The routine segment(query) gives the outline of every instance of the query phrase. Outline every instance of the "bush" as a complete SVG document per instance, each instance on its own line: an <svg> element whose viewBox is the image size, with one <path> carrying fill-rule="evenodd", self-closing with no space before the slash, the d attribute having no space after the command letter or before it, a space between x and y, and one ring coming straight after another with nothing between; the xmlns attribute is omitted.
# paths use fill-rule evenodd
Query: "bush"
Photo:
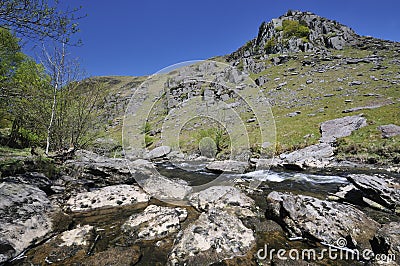
<svg viewBox="0 0 400 266"><path fill-rule="evenodd" d="M284 31L284 37L289 38L295 36L299 38L308 37L310 31L308 27L300 24L298 21L292 20L284 20L282 23L283 33Z"/></svg>

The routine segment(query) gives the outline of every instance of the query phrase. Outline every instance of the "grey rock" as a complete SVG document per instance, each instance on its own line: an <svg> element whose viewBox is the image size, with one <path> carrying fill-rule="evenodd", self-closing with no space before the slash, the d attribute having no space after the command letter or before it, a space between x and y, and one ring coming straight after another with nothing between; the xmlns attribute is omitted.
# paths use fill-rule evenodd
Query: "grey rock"
<svg viewBox="0 0 400 266"><path fill-rule="evenodd" d="M137 238L148 240L152 240L162 238L167 236L180 230L181 226L180 224L187 218L187 213L186 209L181 208L177 208L165 207L153 205L149 205L143 212L135 214L129 217L129 219L123 224L122 229L126 232L133 232Z"/></svg>
<svg viewBox="0 0 400 266"><path fill-rule="evenodd" d="M215 161L208 164L207 163L206 169L216 172L224 172L239 173L243 173L250 170L250 166L248 162L236 161L230 160L227 160L223 161Z"/></svg>
<svg viewBox="0 0 400 266"><path fill-rule="evenodd" d="M331 143L335 142L337 138L345 137L350 135L354 130L357 130L367 125L366 120L361 114L356 116L349 116L331 120L325 122L321 124L320 129L322 136L320 140L323 143Z"/></svg>
<svg viewBox="0 0 400 266"><path fill-rule="evenodd" d="M200 192L195 193L190 196L189 200L190 204L196 208L197 210L205 212L211 209L219 210L223 210L230 214L237 216L241 218L255 216L254 212L255 210L255 204L254 200L250 198L238 189L234 187L230 186L213 186Z"/></svg>
<svg viewBox="0 0 400 266"><path fill-rule="evenodd" d="M291 117L294 117L302 113L300 112L302 111L294 111L296 112L289 113L285 116Z"/></svg>
<svg viewBox="0 0 400 266"><path fill-rule="evenodd" d="M103 186L121 184L130 184L135 183L135 180L131 174L126 160L119 158L111 158L102 156L92 152L83 150L78 150L80 151L76 151L76 159L65 161L65 166L67 167L67 171L69 175L81 180L84 179L91 180L99 186Z"/></svg>
<svg viewBox="0 0 400 266"><path fill-rule="evenodd" d="M255 238L252 231L243 225L242 221L235 216L233 216L222 210L215 210L211 209L206 213L201 213L198 219L178 234L171 252L168 259L170 265L208 265L229 258L245 256L251 251L255 244Z"/></svg>
<svg viewBox="0 0 400 266"><path fill-rule="evenodd" d="M305 169L310 167L313 168L322 168L328 166L333 159L334 151L333 147L326 143L322 143L313 145L307 147L287 154L285 153L280 155L281 163L284 167L294 169Z"/></svg>
<svg viewBox="0 0 400 266"><path fill-rule="evenodd" d="M112 186L109 186L88 192L83 192L79 193L75 196L73 196L66 202L65 207L67 209L74 212L79 211L85 211L92 210L109 207L115 207L125 205L132 205L140 203L145 203L149 201L149 195L145 193L142 189L137 186L129 185L116 185Z"/></svg>
<svg viewBox="0 0 400 266"><path fill-rule="evenodd" d="M376 104L378 105L374 105L366 106L356 107L348 109L342 111L343 113L347 113L354 112L366 109L374 109L384 106L381 104Z"/></svg>
<svg viewBox="0 0 400 266"><path fill-rule="evenodd" d="M392 124L388 124L390 125L383 125L378 127L378 131L379 129L382 133L382 137L384 138L388 138L393 137L399 135L400 135L400 126Z"/></svg>
<svg viewBox="0 0 400 266"><path fill-rule="evenodd" d="M385 224L380 228L371 242L372 246L372 250L373 250L375 254L383 254L391 256L390 257L395 260L391 261L394 264L385 264L388 265L400 265L400 223L396 222L390 222L392 223ZM390 263L390 261L387 262Z"/></svg>
<svg viewBox="0 0 400 266"><path fill-rule="evenodd" d="M290 236L296 237L300 237L337 246L338 239L343 238L347 240L346 247L360 249L371 248L369 240L373 238L379 227L379 224L371 219L365 214L352 206L339 203L326 201L307 196L276 192L271 192L267 198L268 205L266 215L280 224L289 232Z"/></svg>
<svg viewBox="0 0 400 266"><path fill-rule="evenodd" d="M171 152L171 148L168 146L160 146L150 151L145 157L145 159L149 159L151 160L163 157L170 153Z"/></svg>
<svg viewBox="0 0 400 266"><path fill-rule="evenodd" d="M266 77L264 76L262 76L258 78L255 80L255 82L258 86L262 86L270 80Z"/></svg>
<svg viewBox="0 0 400 266"><path fill-rule="evenodd" d="M400 208L399 204L400 200L400 184L393 179L387 179L380 177L370 175L360 174L352 174L347 176L347 178L351 183L365 194L367 198L393 211L396 211L396 208Z"/></svg>
<svg viewBox="0 0 400 266"><path fill-rule="evenodd" d="M4 262L21 253L24 249L45 237L52 229L51 214L53 208L49 200L44 192L38 188L30 185L1 182L0 187L0 263Z"/></svg>
<svg viewBox="0 0 400 266"><path fill-rule="evenodd" d="M353 81L348 83L350 87L351 86L361 85L363 83L360 81Z"/></svg>

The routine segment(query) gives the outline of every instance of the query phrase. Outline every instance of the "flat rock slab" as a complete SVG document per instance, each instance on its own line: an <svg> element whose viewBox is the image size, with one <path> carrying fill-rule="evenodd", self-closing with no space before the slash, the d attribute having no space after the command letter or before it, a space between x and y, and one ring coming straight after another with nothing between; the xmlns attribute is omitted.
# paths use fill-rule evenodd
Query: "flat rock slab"
<svg viewBox="0 0 400 266"><path fill-rule="evenodd" d="M216 161L209 163L206 167L208 170L220 173L224 172L235 173L243 173L250 170L250 166L248 162L244 162L231 160L226 160L224 161Z"/></svg>
<svg viewBox="0 0 400 266"><path fill-rule="evenodd" d="M169 261L171 265L208 265L229 258L247 255L255 244L255 238L251 229L246 228L240 219L221 210L210 210L206 213L200 214L199 218L178 234L173 249L170 254Z"/></svg>
<svg viewBox="0 0 400 266"><path fill-rule="evenodd" d="M384 138L388 138L393 137L399 135L400 135L400 126L392 124L387 125L379 126L378 129L379 130L382 132L382 137Z"/></svg>
<svg viewBox="0 0 400 266"><path fill-rule="evenodd" d="M187 217L187 213L186 209L181 208L177 208L165 207L153 205L149 205L143 212L133 215L124 223L122 227L125 232L134 232L135 236L142 239L149 240L159 239L176 232L180 229L180 223L184 221Z"/></svg>
<svg viewBox="0 0 400 266"><path fill-rule="evenodd" d="M210 209L216 209L223 210L233 215L241 217L255 216L254 212L255 208L255 203L253 199L252 199L236 188L231 186L214 186L197 193L194 193L189 199L190 204L200 211L207 211Z"/></svg>
<svg viewBox="0 0 400 266"><path fill-rule="evenodd" d="M372 239L380 225L372 220L359 210L351 206L334 202L320 200L312 197L307 196L276 192L271 192L267 198L268 207L266 215L280 224L294 237L301 237L320 242L335 245L339 239L343 238L347 240L347 248L371 248L369 241Z"/></svg>
<svg viewBox="0 0 400 266"><path fill-rule="evenodd" d="M5 262L21 252L30 245L39 240L52 230L52 223L50 218L50 214L53 209L51 204L45 193L38 188L30 185L4 182L0 184L0 263Z"/></svg>
<svg viewBox="0 0 400 266"><path fill-rule="evenodd" d="M320 141L324 143L331 143L335 142L337 138L345 137L350 135L353 131L363 127L367 125L365 118L360 115L354 116L349 116L331 120L322 123L320 127L321 134L322 136Z"/></svg>
<svg viewBox="0 0 400 266"><path fill-rule="evenodd" d="M334 148L330 144L324 143L320 143L318 144L312 145L302 149L286 154L280 155L281 162L279 162L289 169L292 165L292 168L298 168L303 169L309 167L321 168L327 166L333 158L334 152Z"/></svg>
<svg viewBox="0 0 400 266"><path fill-rule="evenodd" d="M150 198L150 196L137 186L131 185L115 185L101 188L93 191L87 192L78 193L76 196L72 196L66 203L65 207L69 210L74 212L79 211L86 211L108 207L115 207L125 205L131 205L148 202Z"/></svg>
<svg viewBox="0 0 400 266"><path fill-rule="evenodd" d="M145 159L150 159L150 160L159 158L163 157L167 155L171 152L171 148L168 146L160 146L150 151L145 157Z"/></svg>
<svg viewBox="0 0 400 266"><path fill-rule="evenodd" d="M366 197L375 202L393 211L396 211L396 208L399 208L400 198L400 183L399 183L392 179L388 179L376 176L361 174L351 174L346 177L354 186L363 192Z"/></svg>

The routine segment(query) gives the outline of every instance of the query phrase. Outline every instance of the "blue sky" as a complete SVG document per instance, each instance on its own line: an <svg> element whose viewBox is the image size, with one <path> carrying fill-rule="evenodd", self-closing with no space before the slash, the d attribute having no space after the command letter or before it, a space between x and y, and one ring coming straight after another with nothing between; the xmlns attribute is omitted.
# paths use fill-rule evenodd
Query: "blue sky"
<svg viewBox="0 0 400 266"><path fill-rule="evenodd" d="M283 14L289 9L310 11L327 18L336 20L351 27L359 34L372 36L396 41L400 41L400 21L399 16L400 0L382 0L378 1L364 0L337 0L333 1L315 0L203 0L199 1L185 0L116 0L112 1L96 0L68 0L71 6L83 5L83 12L87 13L87 17L79 21L81 32L76 36L82 39L84 46L70 50L73 55L79 57L82 67L90 76L107 75L130 75L135 76L151 74L169 65L188 60L204 59L233 52L247 41L255 37L261 22L270 20Z"/></svg>

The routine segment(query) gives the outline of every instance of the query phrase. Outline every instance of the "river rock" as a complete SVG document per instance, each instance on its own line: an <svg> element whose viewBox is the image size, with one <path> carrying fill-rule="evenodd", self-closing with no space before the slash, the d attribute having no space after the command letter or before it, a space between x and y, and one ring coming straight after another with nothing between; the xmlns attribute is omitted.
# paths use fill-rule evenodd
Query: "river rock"
<svg viewBox="0 0 400 266"><path fill-rule="evenodd" d="M400 199L400 183L399 183L393 179L386 179L381 177L369 175L361 174L351 174L346 177L352 184L363 192L366 197L375 202L393 211L400 211L399 205Z"/></svg>
<svg viewBox="0 0 400 266"><path fill-rule="evenodd" d="M309 167L322 168L328 166L333 159L334 152L334 148L330 144L324 143L320 143L318 144L312 145L302 149L286 154L281 154L280 157L281 163L285 168L292 169L305 169Z"/></svg>
<svg viewBox="0 0 400 266"><path fill-rule="evenodd" d="M198 219L178 234L173 248L170 254L169 259L170 265L209 265L225 259L247 255L251 251L255 244L255 238L251 229L246 228L240 219L222 210L211 209L206 213L201 213Z"/></svg>
<svg viewBox="0 0 400 266"><path fill-rule="evenodd" d="M369 240L373 238L377 230L379 225L359 210L351 206L335 202L325 201L308 196L288 194L289 193L271 192L267 198L268 207L266 213L267 217L271 218L282 225L284 229L288 231L291 236L296 237L301 237L329 244L336 245L338 240L342 238L346 239L348 248L362 248L360 249L370 248Z"/></svg>
<svg viewBox="0 0 400 266"><path fill-rule="evenodd" d="M168 146L160 146L150 151L145 157L145 159L149 159L151 160L163 157L167 155L171 152L171 148Z"/></svg>
<svg viewBox="0 0 400 266"><path fill-rule="evenodd" d="M0 263L5 262L21 252L30 245L42 239L48 233L52 230L52 223L50 217L51 212L53 208L49 200L43 191L36 187L24 184L19 184L4 182L0 184Z"/></svg>
<svg viewBox="0 0 400 266"><path fill-rule="evenodd" d="M132 215L123 225L123 230L126 232L132 232L137 238L141 238L147 240L152 240L164 237L180 230L180 223L184 221L187 217L187 213L186 209L181 208L177 208L165 207L153 205L149 205L143 212Z"/></svg>
<svg viewBox="0 0 400 266"><path fill-rule="evenodd" d="M388 124L390 125L383 125L378 127L378 131L379 129L382 133L382 137L384 138L388 138L393 137L399 135L400 135L400 126L392 124Z"/></svg>
<svg viewBox="0 0 400 266"><path fill-rule="evenodd" d="M255 204L254 200L250 198L243 193L238 189L234 187L230 186L214 186L197 193L194 193L189 199L190 204L200 211L207 211L210 209L216 209L223 210L233 215L235 215L241 218L255 216L254 212L255 208Z"/></svg>
<svg viewBox="0 0 400 266"><path fill-rule="evenodd" d="M87 192L78 193L76 196L72 196L66 203L65 207L69 210L74 212L79 211L85 211L103 208L108 207L113 207L125 205L131 205L141 203L146 203L150 199L149 195L145 193L142 189L137 186L131 185L116 185L114 186L110 186Z"/></svg>
<svg viewBox="0 0 400 266"><path fill-rule="evenodd" d="M388 265L400 265L400 223L396 222L392 222L387 224L386 224L381 227L376 234L374 238L371 242L373 250L375 254L383 254L391 256L391 261L393 264ZM389 264L384 264L387 265Z"/></svg>
<svg viewBox="0 0 400 266"><path fill-rule="evenodd" d="M331 143L335 142L337 138L345 137L350 135L354 130L357 130L367 125L366 120L362 115L358 115L354 116L349 116L335 119L327 121L321 124L320 129L322 137L321 136L320 142L325 143Z"/></svg>
<svg viewBox="0 0 400 266"><path fill-rule="evenodd" d="M161 175L153 164L146 160L140 159L128 163L132 173L138 183L143 189L145 192L158 199L168 201L182 201L191 193L192 189L185 181L178 179L172 180L166 177Z"/></svg>
<svg viewBox="0 0 400 266"><path fill-rule="evenodd" d="M216 172L220 173L224 172L237 173L243 173L250 170L250 166L248 162L237 161L231 160L226 160L224 161L215 161L208 164L207 163L206 169Z"/></svg>
<svg viewBox="0 0 400 266"><path fill-rule="evenodd" d="M82 179L92 180L98 186L102 186L124 184L131 184L135 183L135 180L131 174L126 160L121 158L110 158L98 155L92 152L83 150L76 151L76 159L66 161L65 165L67 168L68 174L72 176L77 178Z"/></svg>

